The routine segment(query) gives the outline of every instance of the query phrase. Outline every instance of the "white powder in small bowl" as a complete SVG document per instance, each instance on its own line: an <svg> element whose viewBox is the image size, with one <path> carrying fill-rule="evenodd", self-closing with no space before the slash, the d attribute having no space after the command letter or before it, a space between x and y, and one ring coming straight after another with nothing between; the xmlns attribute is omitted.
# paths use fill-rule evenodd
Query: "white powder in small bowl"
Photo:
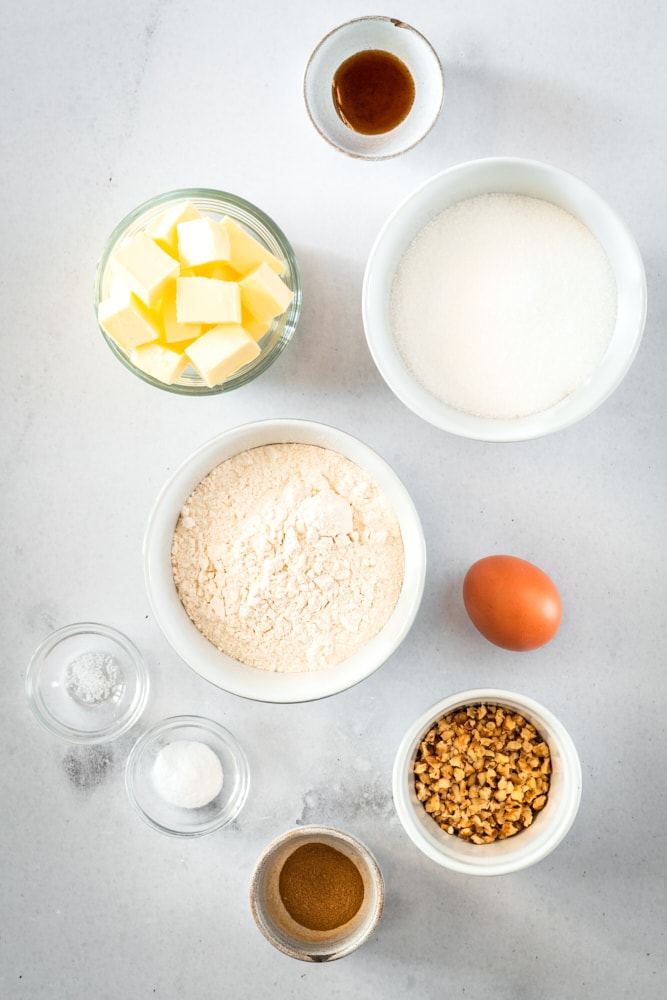
<svg viewBox="0 0 667 1000"><path fill-rule="evenodd" d="M614 276L604 249L588 228L566 210L539 198L501 193L476 196L454 204L429 222L415 237L400 261L394 279L391 298L391 320L395 342L409 370L434 397L461 411L485 418L512 419L542 412L568 396L586 381L601 360L612 338L618 301Z"/></svg>
<svg viewBox="0 0 667 1000"><path fill-rule="evenodd" d="M177 740L162 748L157 755L154 763L152 775L155 789L164 800L180 808L199 808L208 804L219 794L223 783L223 770L219 759L213 750L205 744L197 741Z"/></svg>
<svg viewBox="0 0 667 1000"><path fill-rule="evenodd" d="M122 680L122 676L117 663L111 655L100 651L90 651L79 655L68 663L65 674L65 689L73 699L83 705L94 706L111 699L117 692Z"/></svg>

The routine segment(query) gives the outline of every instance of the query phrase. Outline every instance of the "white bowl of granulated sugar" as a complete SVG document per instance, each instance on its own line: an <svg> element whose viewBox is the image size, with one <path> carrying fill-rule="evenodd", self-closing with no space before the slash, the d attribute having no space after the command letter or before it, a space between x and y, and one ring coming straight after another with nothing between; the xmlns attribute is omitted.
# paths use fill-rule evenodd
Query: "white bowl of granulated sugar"
<svg viewBox="0 0 667 1000"><path fill-rule="evenodd" d="M261 701L283 703L314 700L338 693L366 678L390 657L405 637L414 621L423 593L426 556L421 523L407 490L387 463L364 443L341 430L306 420L284 419L257 422L234 428L207 442L182 463L160 492L149 519L144 542L144 573L149 600L158 624L174 651L201 676L233 694Z"/></svg>
<svg viewBox="0 0 667 1000"><path fill-rule="evenodd" d="M507 442L536 438L574 424L593 411L617 388L633 361L644 330L647 294L644 269L634 238L612 208L581 179L549 165L524 159L496 158L468 162L443 171L416 189L396 208L379 233L367 262L362 297L363 320L368 344L377 367L391 389L411 410L437 427L470 439Z"/></svg>

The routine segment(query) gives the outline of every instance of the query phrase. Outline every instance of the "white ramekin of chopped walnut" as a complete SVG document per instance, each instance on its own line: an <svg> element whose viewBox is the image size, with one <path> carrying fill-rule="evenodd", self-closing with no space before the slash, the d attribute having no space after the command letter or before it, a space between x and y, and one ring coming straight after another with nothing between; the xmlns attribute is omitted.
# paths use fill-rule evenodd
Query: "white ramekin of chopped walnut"
<svg viewBox="0 0 667 1000"><path fill-rule="evenodd" d="M521 870L540 861L560 843L575 819L581 796L581 767L576 749L566 729L548 709L524 695L493 689L474 689L450 696L434 705L409 728L398 750L393 771L393 793L396 810L405 831L418 848L432 860L452 870L473 875L502 875Z"/></svg>

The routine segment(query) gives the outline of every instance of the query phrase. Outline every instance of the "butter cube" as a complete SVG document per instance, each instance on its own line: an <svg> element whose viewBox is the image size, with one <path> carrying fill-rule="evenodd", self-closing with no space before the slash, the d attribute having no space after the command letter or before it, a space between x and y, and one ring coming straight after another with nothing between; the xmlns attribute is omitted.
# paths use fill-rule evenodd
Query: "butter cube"
<svg viewBox="0 0 667 1000"><path fill-rule="evenodd" d="M190 359L183 353L178 353L160 344L154 343L149 343L137 347L132 354L132 362L139 368L159 381L168 384L173 384L187 367Z"/></svg>
<svg viewBox="0 0 667 1000"><path fill-rule="evenodd" d="M241 276L237 271L228 264L223 262L215 262L205 264L192 268L181 268L181 276L217 278L218 280L233 281L237 282Z"/></svg>
<svg viewBox="0 0 667 1000"><path fill-rule="evenodd" d="M161 302L161 314L164 340L168 345L186 340L191 340L199 336L203 331L201 323L180 323L177 318L176 293L177 285L176 280L171 280L165 288Z"/></svg>
<svg viewBox="0 0 667 1000"><path fill-rule="evenodd" d="M258 321L267 321L284 312L288 307L293 297L293 293L282 280L265 262L238 281L243 305Z"/></svg>
<svg viewBox="0 0 667 1000"><path fill-rule="evenodd" d="M113 274L131 291L148 306L152 306L159 298L167 282L179 274L179 263L163 250L144 232L140 232L114 254L110 260L110 266Z"/></svg>
<svg viewBox="0 0 667 1000"><path fill-rule="evenodd" d="M272 326L273 318L261 321L257 319L242 306L242 317L241 324L243 328L256 342L260 341L263 336Z"/></svg>
<svg viewBox="0 0 667 1000"><path fill-rule="evenodd" d="M98 320L101 327L124 351L128 352L140 345L156 340L161 332L159 317L151 310L134 294L130 294L124 297L119 296L100 302L98 309Z"/></svg>
<svg viewBox="0 0 667 1000"><path fill-rule="evenodd" d="M230 244L228 235L217 222L208 217L203 217L198 219L181 223L177 225L178 243L178 256L182 267L189 268L214 262L229 262L230 250Z"/></svg>
<svg viewBox="0 0 667 1000"><path fill-rule="evenodd" d="M177 224L201 218L201 214L195 206L189 201L184 201L167 210L146 226L145 233L154 240L167 252L177 257Z"/></svg>
<svg viewBox="0 0 667 1000"><path fill-rule="evenodd" d="M284 263L276 257L238 223L226 215L218 224L226 232L230 245L229 263L238 271L243 274L254 269L262 263L266 263L275 273L280 274L284 271Z"/></svg>
<svg viewBox="0 0 667 1000"><path fill-rule="evenodd" d="M187 277L176 279L176 305L177 319L179 323L200 323L204 324L241 323L241 301L238 283L222 281L217 279L200 277Z"/></svg>
<svg viewBox="0 0 667 1000"><path fill-rule="evenodd" d="M257 357L261 352L257 344L239 324L221 324L208 331L186 348L185 352L194 367L208 385L212 387Z"/></svg>

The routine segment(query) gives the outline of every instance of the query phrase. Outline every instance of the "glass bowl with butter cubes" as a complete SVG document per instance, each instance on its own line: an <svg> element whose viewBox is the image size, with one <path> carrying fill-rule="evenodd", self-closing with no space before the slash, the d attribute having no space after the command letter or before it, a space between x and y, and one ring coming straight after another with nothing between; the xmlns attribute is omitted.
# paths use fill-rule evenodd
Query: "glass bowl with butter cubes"
<svg viewBox="0 0 667 1000"><path fill-rule="evenodd" d="M124 366L150 385L184 395L210 395L238 388L264 372L284 350L296 329L301 303L300 277L294 251L280 228L261 209L235 195L211 189L195 188L171 191L153 198L133 210L112 232L99 259L95 283L95 303L99 327L109 347Z"/></svg>

